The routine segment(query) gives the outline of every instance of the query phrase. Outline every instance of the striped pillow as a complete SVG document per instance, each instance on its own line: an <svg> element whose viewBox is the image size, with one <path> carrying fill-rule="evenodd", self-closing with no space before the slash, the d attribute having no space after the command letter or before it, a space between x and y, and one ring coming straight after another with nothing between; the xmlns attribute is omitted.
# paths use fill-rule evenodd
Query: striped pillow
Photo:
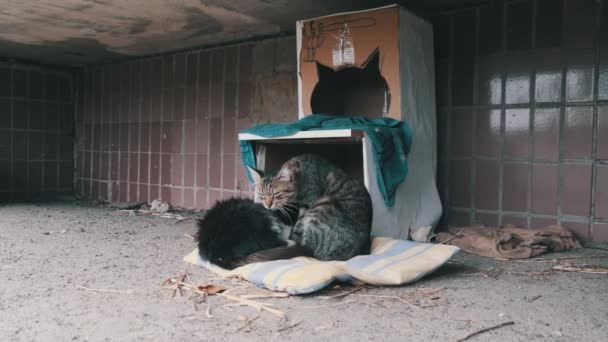
<svg viewBox="0 0 608 342"><path fill-rule="evenodd" d="M315 292L327 286L335 281L350 282L361 282L377 285L397 285L416 281L425 275L434 271L452 257L459 249L454 246L424 243L386 238L375 238L372 243L371 254L358 256L345 262L333 261L320 261L312 258L300 257L287 260L281 260L251 264L229 271L212 264L200 257L197 248L184 258L184 261L206 268L212 272L224 277L239 276L256 285L265 287L271 290L286 292L292 294L303 294Z"/></svg>
<svg viewBox="0 0 608 342"><path fill-rule="evenodd" d="M370 255L357 256L346 262L345 267L347 272L354 277L368 284L381 285L398 285L413 282L432 272L441 266L459 251L458 247L448 245L423 243L406 240L398 240L380 237L373 240Z"/></svg>

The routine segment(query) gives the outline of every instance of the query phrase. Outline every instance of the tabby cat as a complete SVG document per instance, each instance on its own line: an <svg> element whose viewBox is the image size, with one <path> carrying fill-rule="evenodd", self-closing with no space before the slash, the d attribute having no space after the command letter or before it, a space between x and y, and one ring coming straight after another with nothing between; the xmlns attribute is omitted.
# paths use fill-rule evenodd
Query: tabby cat
<svg viewBox="0 0 608 342"><path fill-rule="evenodd" d="M296 247L300 246L311 251L314 258L321 260L347 260L357 255L369 253L372 215L372 206L369 193L362 183L352 178L344 171L327 160L313 154L303 154L288 160L275 175L267 176L261 171L252 168L248 168L255 181L256 201L263 204L267 208L288 211L299 210L299 216L291 231L290 239L295 241Z"/></svg>
<svg viewBox="0 0 608 342"><path fill-rule="evenodd" d="M261 250L265 251L267 258L272 258L274 248L286 247L281 249L283 258L289 258L304 255L310 255L311 253L289 241L290 230L297 217L290 217L288 211L266 209L264 206L249 199L240 199L234 198L218 202L206 212L203 218L197 221L198 229L197 237L200 257L226 269L232 269L258 260L250 255ZM287 247L290 244L294 247Z"/></svg>

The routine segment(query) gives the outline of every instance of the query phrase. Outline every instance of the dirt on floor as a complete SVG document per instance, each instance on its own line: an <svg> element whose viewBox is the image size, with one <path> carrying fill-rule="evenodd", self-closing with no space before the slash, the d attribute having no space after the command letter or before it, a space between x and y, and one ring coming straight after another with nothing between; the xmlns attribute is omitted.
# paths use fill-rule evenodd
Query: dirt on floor
<svg viewBox="0 0 608 342"><path fill-rule="evenodd" d="M358 288L348 285L337 285L313 295L255 299L286 313L286 319L245 306L225 306L234 302L224 297L210 296L195 309L186 292L182 297L171 297L171 291L160 286L164 280L187 271L191 274L187 282L216 284L229 288L243 287L233 292L241 295L258 294L262 291L237 280L221 279L200 268L183 263L182 258L196 246L190 236L195 232L193 220L134 215L127 211L70 204L17 204L0 206L0 341L230 341L235 340L288 341L457 341L477 332L481 333L466 339L472 341L603 341L608 334L608 274L598 274L555 271L552 266L566 264L608 266L608 246L599 244L572 252L546 255L522 262L493 260L461 253L435 273L411 285L394 287L371 287ZM507 324L485 332L481 330L503 324Z"/></svg>

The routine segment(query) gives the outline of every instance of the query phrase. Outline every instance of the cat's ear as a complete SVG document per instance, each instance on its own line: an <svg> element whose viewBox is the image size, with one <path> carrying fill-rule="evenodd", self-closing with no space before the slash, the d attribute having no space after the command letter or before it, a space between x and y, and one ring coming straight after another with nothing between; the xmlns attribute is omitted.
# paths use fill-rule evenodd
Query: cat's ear
<svg viewBox="0 0 608 342"><path fill-rule="evenodd" d="M315 62L317 66L318 77L319 79L320 80L331 77L335 72L333 69L324 65L319 63L320 62Z"/></svg>
<svg viewBox="0 0 608 342"><path fill-rule="evenodd" d="M287 168L282 168L277 175L276 178L281 180L290 182L293 181L293 171Z"/></svg>
<svg viewBox="0 0 608 342"><path fill-rule="evenodd" d="M262 179L263 179L265 175L263 171L259 170L249 166L246 166L249 173L253 179L255 183L256 184L260 183Z"/></svg>
<svg viewBox="0 0 608 342"><path fill-rule="evenodd" d="M372 70L379 71L380 69L380 57L379 50L375 49L369 57L365 63L364 68L366 70Z"/></svg>

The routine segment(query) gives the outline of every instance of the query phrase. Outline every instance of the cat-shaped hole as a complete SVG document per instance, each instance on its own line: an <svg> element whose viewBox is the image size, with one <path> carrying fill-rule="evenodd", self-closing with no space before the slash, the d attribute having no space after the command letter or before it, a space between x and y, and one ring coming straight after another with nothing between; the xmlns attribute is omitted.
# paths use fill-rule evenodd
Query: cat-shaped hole
<svg viewBox="0 0 608 342"><path fill-rule="evenodd" d="M319 79L311 95L311 108L314 114L325 114L341 116L362 116L372 118L387 116L390 102L390 91L387 83L380 73L380 51L376 48L362 67L349 67L336 70L316 62Z"/></svg>

